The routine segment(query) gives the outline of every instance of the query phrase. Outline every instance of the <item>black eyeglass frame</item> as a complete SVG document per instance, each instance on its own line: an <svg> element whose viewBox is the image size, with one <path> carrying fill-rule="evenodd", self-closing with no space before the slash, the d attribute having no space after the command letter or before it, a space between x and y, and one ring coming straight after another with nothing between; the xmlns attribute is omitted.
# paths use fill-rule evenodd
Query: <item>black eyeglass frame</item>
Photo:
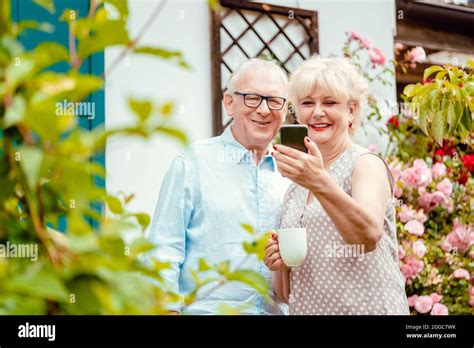
<svg viewBox="0 0 474 348"><path fill-rule="evenodd" d="M254 108L258 108L264 100L266 101L267 105L267 107L271 110L282 110L284 107L287 100L286 99L282 97L268 96L263 96L258 94L252 93L244 93L236 91L234 94L243 96L244 100L244 104L248 107ZM271 98L275 98L283 100L282 106L279 108L274 108L269 105L268 100ZM260 97L260 101L257 106L251 106L247 104L247 96L250 96L248 95Z"/></svg>

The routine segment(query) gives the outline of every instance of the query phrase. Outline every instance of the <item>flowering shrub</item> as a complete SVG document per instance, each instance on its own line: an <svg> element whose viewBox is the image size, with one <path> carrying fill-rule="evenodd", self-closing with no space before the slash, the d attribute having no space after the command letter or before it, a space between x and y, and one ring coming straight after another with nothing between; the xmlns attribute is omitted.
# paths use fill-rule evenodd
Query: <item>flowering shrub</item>
<svg viewBox="0 0 474 348"><path fill-rule="evenodd" d="M472 267L474 256L474 227L473 223L474 193L473 165L472 140L466 144L453 139L444 143L444 147L438 146L417 129L412 120L401 117L392 117L387 124L391 134L404 133L391 139L403 139L408 142L403 146L393 148L390 160L393 174L396 180L394 195L397 200L397 231L398 235L400 268L406 280L406 289L412 313L437 315L458 314L472 314L474 303L474 289L472 285ZM421 143L425 146L424 151L416 152ZM415 144L409 151L410 144Z"/></svg>

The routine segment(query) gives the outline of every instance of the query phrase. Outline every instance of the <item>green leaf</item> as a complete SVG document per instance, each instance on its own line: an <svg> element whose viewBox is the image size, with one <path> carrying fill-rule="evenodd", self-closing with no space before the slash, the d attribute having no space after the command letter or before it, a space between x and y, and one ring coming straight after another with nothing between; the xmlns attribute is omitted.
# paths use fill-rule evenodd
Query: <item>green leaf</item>
<svg viewBox="0 0 474 348"><path fill-rule="evenodd" d="M446 132L446 118L445 116L447 112L446 108L446 99L442 99L442 108L433 114L433 118L431 124L431 133L436 143L442 146L444 137Z"/></svg>
<svg viewBox="0 0 474 348"><path fill-rule="evenodd" d="M112 213L117 214L123 214L124 211L122 205L121 201L117 198L109 195L108 194L105 198L107 205Z"/></svg>
<svg viewBox="0 0 474 348"><path fill-rule="evenodd" d="M252 226L248 224L244 224L246 223L240 225L248 232L252 235L256 234L255 233L255 232Z"/></svg>
<svg viewBox="0 0 474 348"><path fill-rule="evenodd" d="M429 99L425 97L421 103L420 104L419 113L419 117L417 121L418 124L423 133L428 136L429 134L427 127L428 122L427 121L428 113L432 111L430 111L428 101Z"/></svg>
<svg viewBox="0 0 474 348"><path fill-rule="evenodd" d="M250 286L256 290L259 294L268 300L269 298L269 286L266 280L262 275L257 272L253 270L237 270L226 275L226 279L230 281L238 281L246 284Z"/></svg>
<svg viewBox="0 0 474 348"><path fill-rule="evenodd" d="M158 47L143 46L145 47L138 47L134 49L134 53L151 55L159 57L165 60L170 60L176 63L180 66L188 70L190 67L186 62L183 57L181 51L173 51Z"/></svg>
<svg viewBox="0 0 474 348"><path fill-rule="evenodd" d="M98 241L96 237L97 236L89 235L78 235L72 234L69 238L69 246L72 251L76 253L86 253L98 250Z"/></svg>
<svg viewBox="0 0 474 348"><path fill-rule="evenodd" d="M23 96L17 93L13 98L12 102L10 106L5 114L4 127L7 128L16 124L22 121L24 116L25 110L25 100Z"/></svg>
<svg viewBox="0 0 474 348"><path fill-rule="evenodd" d="M26 178L28 186L32 191L36 190L36 186L39 178L40 170L43 159L43 152L39 148L24 146L17 148L20 155L20 166Z"/></svg>
<svg viewBox="0 0 474 348"><path fill-rule="evenodd" d="M199 266L198 271L200 272L204 272L209 270L212 269L203 258L200 258L199 261Z"/></svg>
<svg viewBox="0 0 474 348"><path fill-rule="evenodd" d="M32 53L35 60L35 69L40 70L53 65L59 62L68 61L69 59L69 54L67 49L62 45L52 42L43 42L36 47Z"/></svg>
<svg viewBox="0 0 474 348"><path fill-rule="evenodd" d="M269 234L268 232L263 234L257 239L252 242L248 242L244 241L243 243L243 247L245 251L249 254L255 254L260 261L264 259L265 254L265 250L268 238L269 238Z"/></svg>
<svg viewBox="0 0 474 348"><path fill-rule="evenodd" d="M425 80L431 75L435 72L445 70L440 66L434 65L436 66L432 66L426 69L425 70L423 76L423 80Z"/></svg>
<svg viewBox="0 0 474 348"><path fill-rule="evenodd" d="M137 220L143 230L145 230L148 226L150 222L150 218L148 214L144 213L137 213L133 214Z"/></svg>
<svg viewBox="0 0 474 348"><path fill-rule="evenodd" d="M403 92L404 95L409 98L411 97L414 91L417 86L413 84L408 84L410 85L405 86Z"/></svg>
<svg viewBox="0 0 474 348"><path fill-rule="evenodd" d="M8 295L0 299L0 315L47 315L47 303L43 299L35 298L30 297L17 294L11 294L13 295Z"/></svg>
<svg viewBox="0 0 474 348"><path fill-rule="evenodd" d="M46 270L42 269L38 270L35 267L22 274L17 274L5 284L9 291L20 293L34 297L38 297L58 301L66 301L68 298L68 292L61 279L55 274L53 270Z"/></svg>
<svg viewBox="0 0 474 348"><path fill-rule="evenodd" d="M81 19L77 21L76 27L76 31L84 34L78 35L78 56L83 59L94 53L103 51L107 47L118 45L124 45L129 44L130 40L128 36L128 32L126 28L126 23L122 20L107 20L103 21L96 18L94 20L86 19Z"/></svg>
<svg viewBox="0 0 474 348"><path fill-rule="evenodd" d="M162 133L177 139L178 140L185 145L189 142L186 135L180 130L178 128L165 126L159 126L155 128L155 131Z"/></svg>
<svg viewBox="0 0 474 348"><path fill-rule="evenodd" d="M53 1L54 0L33 0L34 3L48 11L49 13L53 14L55 11L55 7Z"/></svg>
<svg viewBox="0 0 474 348"><path fill-rule="evenodd" d="M463 112L461 118L460 123L465 130L469 132L472 131L472 125L473 125L471 112L469 108L467 107L466 106L463 110Z"/></svg>
<svg viewBox="0 0 474 348"><path fill-rule="evenodd" d="M174 109L174 104L171 102L166 102L159 108L159 112L164 116L168 117L169 116L173 113Z"/></svg>
<svg viewBox="0 0 474 348"><path fill-rule="evenodd" d="M460 114L456 113L455 109L454 104L455 103L451 102L449 104L447 116L448 130L448 135L452 135L457 126L459 121L462 114Z"/></svg>
<svg viewBox="0 0 474 348"><path fill-rule="evenodd" d="M136 115L138 115L141 120L144 121L150 117L152 109L152 104L150 101L146 100L141 101L131 98L129 100L129 106Z"/></svg>
<svg viewBox="0 0 474 348"><path fill-rule="evenodd" d="M16 25L14 27L14 31L16 35L21 35L24 31L28 29L37 30L43 32L50 33L54 32L54 26L47 22L40 22L42 23L32 20L23 20L25 21L21 21Z"/></svg>
<svg viewBox="0 0 474 348"><path fill-rule="evenodd" d="M216 269L220 274L224 275L228 273L230 268L230 261L226 260L228 261L224 261L217 265Z"/></svg>
<svg viewBox="0 0 474 348"><path fill-rule="evenodd" d="M131 245L130 250L131 248L131 254L135 256L139 254L147 252L156 249L156 246L147 239L143 237L142 237L135 239Z"/></svg>
<svg viewBox="0 0 474 348"><path fill-rule="evenodd" d="M458 83L458 77L459 71L457 67L453 67L453 68L448 69L449 78L451 83L455 85L459 84Z"/></svg>
<svg viewBox="0 0 474 348"><path fill-rule="evenodd" d="M55 97L58 96L61 102L62 97L66 99L67 102L77 102L82 100L87 97L92 93L103 87L103 80L96 76L92 75L71 73L67 75L46 71L34 80L34 87L38 93L35 96L35 101L43 99L49 96Z"/></svg>
<svg viewBox="0 0 474 348"><path fill-rule="evenodd" d="M6 68L5 77L8 82L7 88L7 92L12 92L20 85L25 81L31 77L35 70L35 64L34 60L27 55L22 55L24 56L15 57Z"/></svg>

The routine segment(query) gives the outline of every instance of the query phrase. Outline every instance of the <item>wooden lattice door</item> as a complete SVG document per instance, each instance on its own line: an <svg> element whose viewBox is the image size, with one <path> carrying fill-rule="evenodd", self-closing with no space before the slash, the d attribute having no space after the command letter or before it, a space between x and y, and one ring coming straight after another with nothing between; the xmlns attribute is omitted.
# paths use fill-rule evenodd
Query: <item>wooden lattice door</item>
<svg viewBox="0 0 474 348"><path fill-rule="evenodd" d="M239 0L220 0L223 10L219 13L211 12L212 28L211 53L212 69L213 115L213 131L215 135L219 135L231 121L225 114L222 107L222 98L225 86L231 73L243 62L254 57L264 57L278 61L287 73L291 73L300 63L311 55L318 52L318 25L317 12L307 10Z"/></svg>

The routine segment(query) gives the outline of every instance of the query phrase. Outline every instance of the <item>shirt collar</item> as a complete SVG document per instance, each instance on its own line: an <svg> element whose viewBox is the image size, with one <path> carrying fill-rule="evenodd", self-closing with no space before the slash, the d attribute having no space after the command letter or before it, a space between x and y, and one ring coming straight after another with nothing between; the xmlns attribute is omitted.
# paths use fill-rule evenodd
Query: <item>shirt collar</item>
<svg viewBox="0 0 474 348"><path fill-rule="evenodd" d="M226 148L235 156L236 163L244 163L248 161L254 161L253 153L236 140L231 130L231 123L224 131L221 136L221 139ZM274 171L276 170L276 162L273 156L271 155L272 151L272 146L270 143L267 150L267 154L262 157L261 165L264 165L265 163L269 163L271 169Z"/></svg>

